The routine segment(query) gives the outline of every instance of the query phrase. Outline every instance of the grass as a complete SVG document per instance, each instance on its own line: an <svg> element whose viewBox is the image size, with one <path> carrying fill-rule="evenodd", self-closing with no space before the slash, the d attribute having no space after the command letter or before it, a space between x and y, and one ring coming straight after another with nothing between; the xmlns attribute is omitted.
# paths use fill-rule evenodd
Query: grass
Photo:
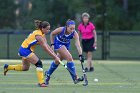
<svg viewBox="0 0 140 93"><path fill-rule="evenodd" d="M20 62L13 62L6 60L8 61L0 61L0 68L1 66L0 73L0 93L140 93L140 78L139 80L140 74L139 66L140 68L140 62L136 61L94 61L95 71L96 72L87 73L88 78L89 82L89 85L85 87L81 85L83 84L81 83L76 85L74 84L73 83L67 71L60 65L59 67L52 76L50 83L50 86L46 88L41 88L36 85L37 84L37 80L36 75L35 68L32 64L30 70L27 72L23 72L9 71L7 76L3 76L3 66L5 63L12 64L16 64ZM76 66L78 75L80 76L82 75L81 71L81 67L79 63L78 65L78 61L76 61ZM48 63L51 61L47 60L49 61L43 61L44 66L44 70L46 70L48 69L50 64ZM94 82L95 77L96 78L98 78L99 82Z"/></svg>

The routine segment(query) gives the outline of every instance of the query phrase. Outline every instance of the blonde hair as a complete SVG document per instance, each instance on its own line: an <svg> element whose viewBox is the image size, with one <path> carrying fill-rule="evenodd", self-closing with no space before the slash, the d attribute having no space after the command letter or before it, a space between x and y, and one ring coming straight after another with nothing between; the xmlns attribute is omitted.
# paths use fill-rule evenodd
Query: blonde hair
<svg viewBox="0 0 140 93"><path fill-rule="evenodd" d="M83 17L87 17L90 18L90 15L86 12L85 11L82 15L82 19Z"/></svg>

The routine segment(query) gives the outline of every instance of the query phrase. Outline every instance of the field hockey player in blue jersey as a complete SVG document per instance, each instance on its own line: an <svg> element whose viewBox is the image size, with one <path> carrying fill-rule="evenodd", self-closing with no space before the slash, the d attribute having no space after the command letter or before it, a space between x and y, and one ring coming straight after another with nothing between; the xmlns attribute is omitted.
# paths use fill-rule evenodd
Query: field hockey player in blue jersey
<svg viewBox="0 0 140 93"><path fill-rule="evenodd" d="M51 44L51 48L57 51L57 53L58 57L62 60L61 61L64 59L67 60L67 67L75 74L71 74L70 72L70 74L74 83L75 84L76 84L81 81L83 81L83 78L79 78L77 75L73 60L73 58L69 50L70 48L70 40L74 38L75 42L75 45L78 51L79 55L79 60L82 62L84 62L84 58L82 54L82 48L81 48L78 34L75 29L75 21L69 19L66 23L66 26L57 28L53 31L52 31L50 36ZM52 74L57 68L59 64L59 62L54 62L56 61L52 62L50 67L48 71L45 72L46 76L46 83L48 86L50 78L50 77Z"/></svg>

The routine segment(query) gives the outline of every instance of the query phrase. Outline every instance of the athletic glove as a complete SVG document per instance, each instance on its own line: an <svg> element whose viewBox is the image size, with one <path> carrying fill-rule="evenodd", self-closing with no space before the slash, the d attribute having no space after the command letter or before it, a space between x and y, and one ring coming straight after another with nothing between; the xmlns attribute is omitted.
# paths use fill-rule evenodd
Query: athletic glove
<svg viewBox="0 0 140 93"><path fill-rule="evenodd" d="M84 56L83 55L79 55L79 60L84 63Z"/></svg>

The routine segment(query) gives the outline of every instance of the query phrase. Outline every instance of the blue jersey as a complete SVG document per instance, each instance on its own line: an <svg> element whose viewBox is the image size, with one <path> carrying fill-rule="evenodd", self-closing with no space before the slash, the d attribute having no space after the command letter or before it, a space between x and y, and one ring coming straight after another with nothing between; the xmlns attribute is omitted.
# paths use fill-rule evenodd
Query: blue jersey
<svg viewBox="0 0 140 93"><path fill-rule="evenodd" d="M60 32L59 34L55 36L54 43L54 49L56 50L60 48L60 47L64 45L69 51L70 43L70 41L74 36L75 31L74 30L71 34L67 35L65 34L66 28L67 27L63 27L62 32L61 30L61 34Z"/></svg>

